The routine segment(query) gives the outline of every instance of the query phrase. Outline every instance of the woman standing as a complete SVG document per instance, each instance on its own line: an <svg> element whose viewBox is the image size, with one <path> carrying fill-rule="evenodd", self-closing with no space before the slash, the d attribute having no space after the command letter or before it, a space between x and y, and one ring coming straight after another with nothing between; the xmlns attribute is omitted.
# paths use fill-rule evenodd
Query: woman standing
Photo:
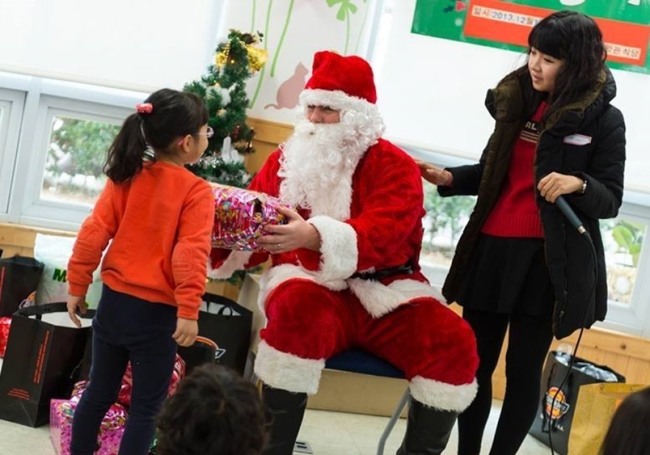
<svg viewBox="0 0 650 455"><path fill-rule="evenodd" d="M485 105L497 123L478 164L443 169L419 162L424 179L437 185L440 196L477 195L476 205L460 240L442 292L446 298L463 306L463 316L473 328L477 338L480 365L477 375L479 390L476 400L459 418L459 455L478 455L492 400L491 379L508 329L509 339L506 361L506 392L490 455L515 455L534 420L539 401L541 370L554 334L562 337L605 317L607 300L606 272L599 219L616 217L622 200L625 154L625 124L621 112L610 104L616 93L615 81L604 63L606 56L601 31L592 19L580 13L561 11L548 16L537 24L529 34L527 63L503 78L496 88L488 92ZM569 223L555 203L562 195L579 217L593 241L594 255L591 244Z"/></svg>

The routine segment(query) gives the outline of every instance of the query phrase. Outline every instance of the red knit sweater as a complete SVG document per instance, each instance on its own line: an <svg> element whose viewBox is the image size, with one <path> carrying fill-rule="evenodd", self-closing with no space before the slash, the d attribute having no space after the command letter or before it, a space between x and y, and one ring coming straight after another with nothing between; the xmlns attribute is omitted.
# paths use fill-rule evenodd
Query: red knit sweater
<svg viewBox="0 0 650 455"><path fill-rule="evenodd" d="M547 103L542 103L533 116L526 124L515 144L508 172L499 199L491 212L482 228L482 233L499 237L538 238L543 238L543 231L536 200L536 190L534 186L534 163L535 153L539 136L539 124Z"/></svg>
<svg viewBox="0 0 650 455"><path fill-rule="evenodd" d="M178 318L197 319L205 287L211 232L214 216L214 200L210 185L183 167L158 161L146 164L142 170L128 182L118 184L108 181L91 214L84 222L79 232L67 270L69 293L76 296L85 295L94 271L102 258L102 252L108 247L102 262L101 280L112 289L144 300L176 306Z"/></svg>

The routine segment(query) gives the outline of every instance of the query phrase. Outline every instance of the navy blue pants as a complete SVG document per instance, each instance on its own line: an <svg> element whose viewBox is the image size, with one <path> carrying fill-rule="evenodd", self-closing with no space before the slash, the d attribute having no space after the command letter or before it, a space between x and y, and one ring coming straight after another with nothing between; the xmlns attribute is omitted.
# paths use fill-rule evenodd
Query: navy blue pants
<svg viewBox="0 0 650 455"><path fill-rule="evenodd" d="M89 383L81 398L75 411L72 426L71 455L92 455L96 449L101 421L112 404L116 402L122 378L129 360L131 362L133 381L131 403L125 430L118 455L146 455L154 435L156 417L166 396L173 371L177 346L172 337L176 327L176 308L165 304L148 302L123 293L116 292L104 285L101 299L93 323L92 363Z"/></svg>

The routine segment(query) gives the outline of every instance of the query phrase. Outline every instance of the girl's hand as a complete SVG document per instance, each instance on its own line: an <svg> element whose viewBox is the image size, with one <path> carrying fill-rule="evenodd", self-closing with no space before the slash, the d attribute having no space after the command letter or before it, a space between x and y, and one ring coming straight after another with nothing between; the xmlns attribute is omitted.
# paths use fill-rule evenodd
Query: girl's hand
<svg viewBox="0 0 650 455"><path fill-rule="evenodd" d="M279 253L286 252L301 248L305 248L315 251L320 251L320 235L314 226L306 221L300 214L293 210L281 207L277 210L288 219L287 225L274 225L268 224L264 226L264 230L268 233L257 239L258 244L262 246L270 253Z"/></svg>
<svg viewBox="0 0 650 455"><path fill-rule="evenodd" d="M67 308L70 320L73 322L76 327L81 328L81 321L77 315L77 309L82 314L86 314L86 310L85 295L81 296L75 296L69 295L67 301Z"/></svg>
<svg viewBox="0 0 650 455"><path fill-rule="evenodd" d="M425 161L415 160L416 163L420 169L422 177L429 182L435 185L440 186L451 186L453 179L453 175L448 171L437 167L429 163L423 162Z"/></svg>
<svg viewBox="0 0 650 455"><path fill-rule="evenodd" d="M542 197L549 202L555 203L556 199L561 195L574 193L582 191L583 184L583 180L575 176L562 174L555 172L551 172L540 180L537 187Z"/></svg>
<svg viewBox="0 0 650 455"><path fill-rule="evenodd" d="M177 326L176 330L172 336L179 346L187 347L192 345L195 341L198 334L198 322L195 320L186 319L182 318L178 318L177 322Z"/></svg>

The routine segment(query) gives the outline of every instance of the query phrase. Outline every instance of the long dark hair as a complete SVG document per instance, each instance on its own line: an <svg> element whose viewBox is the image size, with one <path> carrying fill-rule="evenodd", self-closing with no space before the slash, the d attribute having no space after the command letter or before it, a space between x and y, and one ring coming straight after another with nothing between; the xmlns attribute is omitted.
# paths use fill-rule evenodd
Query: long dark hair
<svg viewBox="0 0 650 455"><path fill-rule="evenodd" d="M528 37L528 54L534 48L557 59L563 60L563 65L558 72L553 93L548 95L549 106L544 117L549 116L566 106L582 99L596 86L605 67L606 52L601 31L593 19L581 13L572 11L558 11L546 17L534 26ZM505 80L513 76L518 77L522 84L526 115L530 116L541 100L547 95L534 90L526 61L526 63L503 79Z"/></svg>
<svg viewBox="0 0 650 455"><path fill-rule="evenodd" d="M650 451L650 433L648 432L647 425L650 418L650 387L633 393L626 397L618 408L611 422L603 443L599 455L647 455Z"/></svg>
<svg viewBox="0 0 650 455"><path fill-rule="evenodd" d="M157 155L171 153L170 146L175 140L188 134L196 134L208 120L208 112L201 99L194 94L168 89L161 89L151 94L144 102L150 105L150 110L143 109L128 116L124 122L121 129L108 150L107 160L104 169L107 176L115 182L123 182L128 180L141 170L147 149L151 147Z"/></svg>

